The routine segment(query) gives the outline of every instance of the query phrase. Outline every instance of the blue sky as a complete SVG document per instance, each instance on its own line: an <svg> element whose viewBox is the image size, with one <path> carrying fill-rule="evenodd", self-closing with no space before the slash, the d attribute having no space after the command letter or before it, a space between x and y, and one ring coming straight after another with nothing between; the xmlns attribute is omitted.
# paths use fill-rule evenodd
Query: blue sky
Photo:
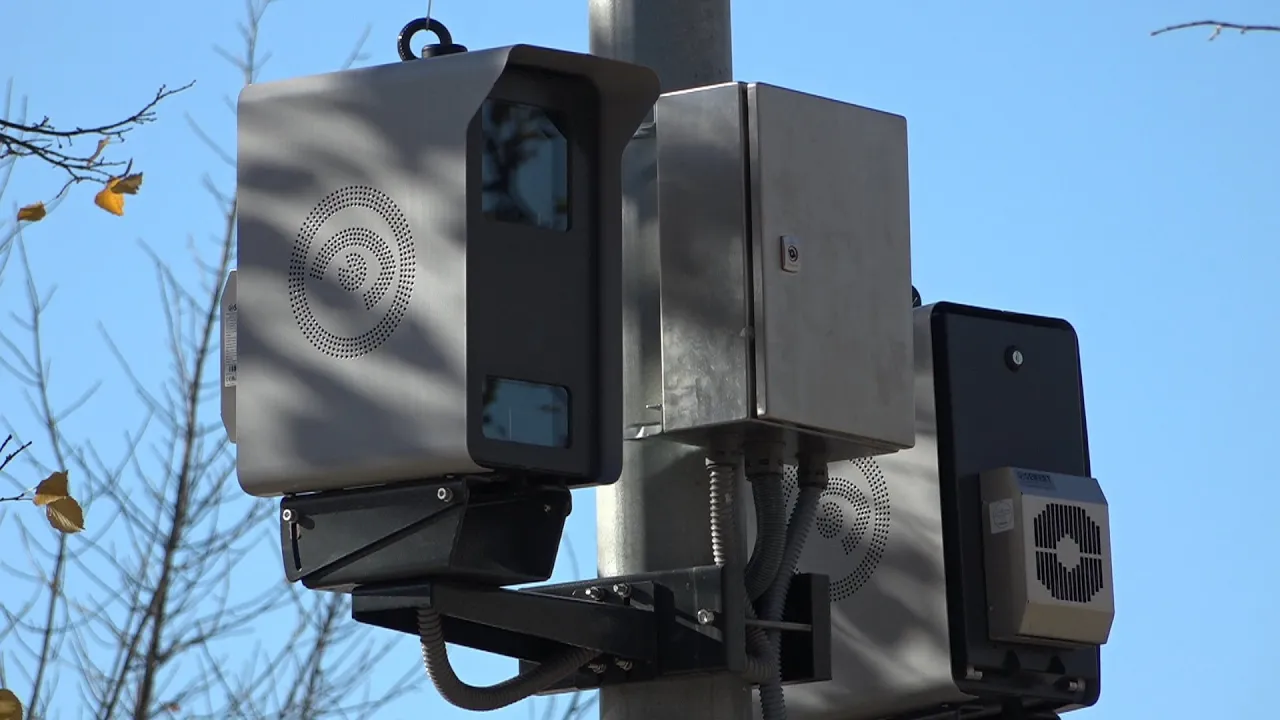
<svg viewBox="0 0 1280 720"><path fill-rule="evenodd" d="M1197 18L1280 23L1280 9L1265 0L1074 2L836 1L789 3L739 0L734 8L736 79L762 81L903 114L910 132L914 277L923 296L1069 318L1081 335L1093 463L1112 504L1118 619L1105 654L1103 701L1079 716L1090 719L1252 717L1269 710L1280 628L1270 611L1279 573L1265 554L1280 543L1277 488L1266 452L1276 441L1280 385L1273 371L1280 317L1268 288L1280 270L1280 35L1224 36L1211 44L1198 29L1151 39L1150 29ZM114 8L81 0L13 0L4 10L7 38L0 46L0 69L32 103L32 113L70 124L128 115L161 84L200 83L163 106L160 121L136 133L125 147L148 179L122 219L94 209L85 187L25 237L40 286L60 286L44 322L58 404L68 403L96 380L104 385L91 402L64 423L65 432L110 448L143 412L96 329L105 325L145 381L160 383L168 366L154 275L139 239L188 272L188 241L216 234L219 214L199 185L206 171L226 187L233 176L193 136L182 115L198 118L220 142L232 143L235 123L221 99L237 90L238 76L211 48L235 48L241 3L138 0ZM372 25L368 62L394 61L393 39L401 24L425 11L425 0L366 3L284 0L266 18L261 42L272 52L265 79L325 71L341 63L365 25ZM586 2L435 1L435 12L472 48L523 42L577 50L586 49ZM568 531L586 573L594 556L594 507L588 492L580 497ZM21 166L4 204L44 199L56 189L55 177ZM385 718L457 717L428 690L385 711ZM31 425L20 386L0 374L0 413L11 426ZM511 671L510 663L460 653L460 673L474 682L495 681ZM253 560L260 583L281 582L276 550L266 545ZM22 308L21 284L11 264L0 297L5 312ZM407 637L390 661L406 667L418 653ZM0 523L0 545L14 548L10 522ZM0 316L0 333L15 331L9 320ZM525 707L495 717L526 717ZM5 579L0 603L12 598Z"/></svg>

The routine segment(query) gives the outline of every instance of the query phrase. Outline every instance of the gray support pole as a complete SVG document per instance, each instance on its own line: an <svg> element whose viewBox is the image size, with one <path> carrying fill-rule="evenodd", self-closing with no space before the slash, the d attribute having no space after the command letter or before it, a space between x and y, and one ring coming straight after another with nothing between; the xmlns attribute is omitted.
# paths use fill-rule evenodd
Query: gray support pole
<svg viewBox="0 0 1280 720"><path fill-rule="evenodd" d="M589 0L590 51L594 54L648 66L658 74L663 93L733 81L730 0Z"/></svg>
<svg viewBox="0 0 1280 720"><path fill-rule="evenodd" d="M708 488L703 452L658 439L625 443L623 476L615 485L598 490L598 570L602 576L664 570L712 564ZM650 66L658 75L664 92L732 81L730 0L589 0L590 48L593 54ZM626 306L624 312L625 411L627 423L639 429L660 419L657 404L661 402L656 220L655 151L652 136L634 142L624 163L626 255ZM751 695L746 685L731 676L713 679L659 683L602 690L599 713L602 720L749 720Z"/></svg>

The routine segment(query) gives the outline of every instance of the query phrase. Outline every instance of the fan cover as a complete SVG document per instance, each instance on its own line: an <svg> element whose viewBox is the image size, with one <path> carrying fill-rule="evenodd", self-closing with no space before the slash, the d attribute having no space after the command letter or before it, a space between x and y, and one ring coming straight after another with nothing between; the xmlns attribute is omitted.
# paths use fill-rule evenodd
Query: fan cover
<svg viewBox="0 0 1280 720"><path fill-rule="evenodd" d="M985 519L984 548L991 639L1057 645L1101 645L1107 641L1114 614L1107 500L1095 479L1009 468L1004 468L981 475Z"/></svg>

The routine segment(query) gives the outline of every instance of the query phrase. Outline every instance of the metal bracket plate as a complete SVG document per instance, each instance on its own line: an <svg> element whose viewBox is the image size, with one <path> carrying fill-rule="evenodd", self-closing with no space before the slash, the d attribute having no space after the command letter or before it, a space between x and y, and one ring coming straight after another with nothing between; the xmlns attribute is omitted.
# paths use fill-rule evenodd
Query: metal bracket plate
<svg viewBox="0 0 1280 720"><path fill-rule="evenodd" d="M359 622L417 635L416 608L432 607L443 616L446 642L520 659L522 672L571 646L593 648L602 654L596 661L546 691L551 693L695 675L742 672L745 666L747 622L741 608L744 592L725 593L723 569L716 567L699 567L674 571L608 578L516 590L442 582L360 587L353 590L352 615ZM826 575L797 575L792 583L784 620L774 628L782 631L783 683L830 680L830 604Z"/></svg>

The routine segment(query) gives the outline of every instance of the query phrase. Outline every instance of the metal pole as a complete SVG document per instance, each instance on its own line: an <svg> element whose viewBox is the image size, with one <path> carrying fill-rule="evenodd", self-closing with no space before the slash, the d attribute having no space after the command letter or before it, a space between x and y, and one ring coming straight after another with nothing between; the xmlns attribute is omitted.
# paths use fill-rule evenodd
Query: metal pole
<svg viewBox="0 0 1280 720"><path fill-rule="evenodd" d="M615 485L598 490L598 568L601 575L616 575L712 564L707 477L703 452L659 439L625 443L623 476ZM594 54L648 66L658 74L664 93L732 81L730 0L589 0L590 50ZM640 132L625 160L626 305L624 312L625 413L631 428L642 428L659 420L660 372L655 157L654 141ZM602 690L599 703L601 720L749 720L752 696L747 686L733 676L712 679L658 683Z"/></svg>
<svg viewBox="0 0 1280 720"><path fill-rule="evenodd" d="M590 51L594 54L648 66L658 74L663 92L668 92L733 81L730 0L589 0Z"/></svg>

